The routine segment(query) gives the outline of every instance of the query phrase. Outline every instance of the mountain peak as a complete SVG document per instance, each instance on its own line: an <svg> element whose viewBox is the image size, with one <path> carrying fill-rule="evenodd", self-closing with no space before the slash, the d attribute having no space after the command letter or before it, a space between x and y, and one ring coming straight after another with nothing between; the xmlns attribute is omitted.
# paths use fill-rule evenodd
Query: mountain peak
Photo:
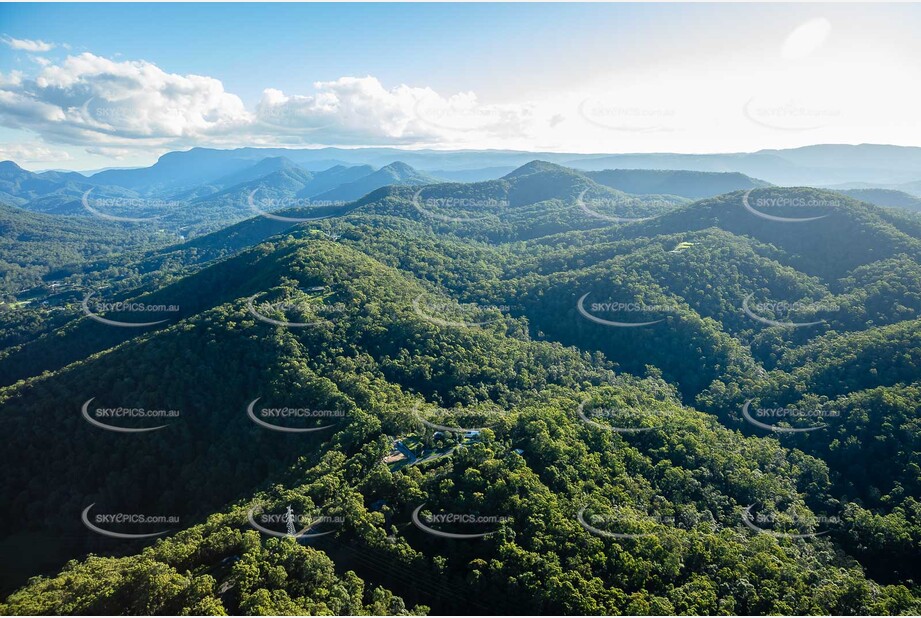
<svg viewBox="0 0 921 618"><path fill-rule="evenodd" d="M542 172L555 171L560 171L572 173L571 169L560 165L540 160L535 160L521 166L502 178L509 179L516 178Z"/></svg>
<svg viewBox="0 0 921 618"><path fill-rule="evenodd" d="M26 171L13 161L11 160L6 160L4 161L0 161L0 173L23 172Z"/></svg>
<svg viewBox="0 0 921 618"><path fill-rule="evenodd" d="M267 164L271 164L289 166L294 166L296 165L292 160L287 157L283 156L276 156L272 157L267 157L261 160L260 163Z"/></svg>
<svg viewBox="0 0 921 618"><path fill-rule="evenodd" d="M260 160L250 169L254 170L265 171L269 172L295 168L300 169L300 166L290 159L284 156L278 156L274 157L268 157Z"/></svg>
<svg viewBox="0 0 921 618"><path fill-rule="evenodd" d="M389 171L402 176L418 175L419 173L416 169L404 162L400 161L395 161L383 167L380 171Z"/></svg>

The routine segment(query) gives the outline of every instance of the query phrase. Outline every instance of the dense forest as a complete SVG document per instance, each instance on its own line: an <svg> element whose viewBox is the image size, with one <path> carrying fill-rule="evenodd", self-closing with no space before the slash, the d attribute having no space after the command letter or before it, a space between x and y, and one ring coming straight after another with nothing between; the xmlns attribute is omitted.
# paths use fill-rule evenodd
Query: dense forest
<svg viewBox="0 0 921 618"><path fill-rule="evenodd" d="M380 187L346 167L333 173L340 186L272 160L259 178L245 169L187 198L213 204L254 191L338 191L348 203L293 208L219 227L210 224L185 241L143 224L88 229L79 217L0 206L5 304L0 331L0 409L5 429L0 496L3 614L845 614L918 614L921 606L921 215L830 190L777 187L742 175L582 172L537 160L493 181L446 184L395 166L405 182ZM35 303L14 292L37 285ZM114 514L161 516L155 523ZM118 414L120 408L172 414Z"/></svg>

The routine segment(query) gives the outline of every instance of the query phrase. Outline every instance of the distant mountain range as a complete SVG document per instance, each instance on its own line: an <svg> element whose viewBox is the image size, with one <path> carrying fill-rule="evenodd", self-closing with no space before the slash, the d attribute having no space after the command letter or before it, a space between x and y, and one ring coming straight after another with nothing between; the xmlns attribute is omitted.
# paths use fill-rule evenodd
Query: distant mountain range
<svg viewBox="0 0 921 618"><path fill-rule="evenodd" d="M892 184L881 183L851 182L825 185L821 187L834 190L851 190L880 189L898 191L904 192L917 197L921 197L921 181L902 183Z"/></svg>
<svg viewBox="0 0 921 618"><path fill-rule="evenodd" d="M427 174L418 171L405 163L397 161L386 166L376 171L360 177L351 182L346 183L315 196L318 201L349 201L356 200L381 187L392 185L403 185L416 186L437 183L439 180Z"/></svg>
<svg viewBox="0 0 921 618"><path fill-rule="evenodd" d="M883 145L862 144L858 145L816 145L784 150L763 150L752 153L720 154L641 154L599 155L588 158L573 159L567 163L580 169L595 170L622 168L651 169L675 169L718 172L738 172L782 186L817 186L858 181L874 185L917 182L921 173L921 148Z"/></svg>
<svg viewBox="0 0 921 618"><path fill-rule="evenodd" d="M23 169L13 161L1 161L0 166L0 201L14 205L23 205L34 201L36 205L28 209L39 211L53 211L55 205L71 200L84 194L87 190L95 188L110 195L129 196L134 193L124 188L96 185L88 178L78 173L53 171L34 173Z"/></svg>
<svg viewBox="0 0 921 618"><path fill-rule="evenodd" d="M634 194L670 194L695 199L699 199L737 190L767 187L770 183L751 178L738 172L704 172L681 170L661 170L618 169L588 172L586 175L601 184Z"/></svg>
<svg viewBox="0 0 921 618"><path fill-rule="evenodd" d="M921 213L921 198L902 191L878 188L866 188L864 189L854 189L840 190L839 192L858 200L880 206L906 209Z"/></svg>
<svg viewBox="0 0 921 618"><path fill-rule="evenodd" d="M737 172L781 186L825 186L849 184L846 188L878 187L900 189L912 193L921 190L921 148L871 144L851 145L828 144L778 150L763 150L751 153L693 154L662 153L593 154L481 150L446 151L438 150L406 150L394 148L320 148L314 149L246 148L223 150L200 148L164 154L153 166L136 169L111 169L95 173L80 181L100 185L115 185L140 192L176 191L215 182L249 170L266 159L282 158L308 171L321 171L340 165L348 167L364 164L379 169L397 160L432 176L449 180L467 182L498 178L536 158L586 171L613 169L680 170L707 172Z"/></svg>
<svg viewBox="0 0 921 618"><path fill-rule="evenodd" d="M921 169L921 148L866 146L821 146L747 154L701 155L660 154L582 155L559 153L530 153L510 151L411 151L388 148L335 149L327 148L307 150L248 148L232 150L196 149L165 154L154 165L145 168L104 170L89 176L65 171L29 172L11 161L0 163L0 202L38 213L88 216L87 199L97 202L104 217L157 221L160 228L190 239L253 216L259 210L274 210L300 204L355 201L385 186L424 186L447 182L486 182L552 166L556 173L572 173L625 194L669 196L697 200L739 190L791 184L831 188L875 205L921 210ZM509 197L527 200L531 188L514 190ZM253 210L254 199L270 206Z"/></svg>

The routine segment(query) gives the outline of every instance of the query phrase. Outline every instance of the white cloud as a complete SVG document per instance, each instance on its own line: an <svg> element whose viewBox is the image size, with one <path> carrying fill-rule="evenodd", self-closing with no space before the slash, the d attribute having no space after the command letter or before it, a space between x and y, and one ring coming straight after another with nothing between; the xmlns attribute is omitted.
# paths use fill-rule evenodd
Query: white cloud
<svg viewBox="0 0 921 618"><path fill-rule="evenodd" d="M679 58L656 67L615 67L591 81L548 88L546 94L499 103L482 101L475 92L441 93L423 85L385 85L373 76L349 76L314 83L297 92L268 87L250 110L216 78L168 73L150 62L114 60L84 53L39 65L32 62L29 71L0 74L0 125L37 134L47 144L75 145L96 156L137 160L168 151L198 146L359 146L386 145L447 148L491 148L593 152L725 152L832 142L919 143L921 130L914 120L921 84L917 58L857 44L829 38L827 25L818 20L766 40L757 54L726 55L703 62L698 58ZM829 53L813 53L826 44L839 47Z"/></svg>
<svg viewBox="0 0 921 618"><path fill-rule="evenodd" d="M220 81L209 77L171 74L146 61L116 62L88 53L67 57L62 63L46 65L33 79L8 80L0 85L0 119L7 127L32 129L48 140L88 146L128 147L132 146L147 147L202 139L244 128L252 121L240 98L225 91Z"/></svg>
<svg viewBox="0 0 921 618"><path fill-rule="evenodd" d="M269 132L278 132L316 142L347 144L390 143L431 143L456 140L464 133L476 132L480 138L523 132L530 116L526 105L486 106L479 104L474 93L463 93L445 98L431 89L401 85L387 90L374 76L360 77L343 77L335 81L315 82L313 95L289 95L275 89L266 89L256 111L259 127Z"/></svg>
<svg viewBox="0 0 921 618"><path fill-rule="evenodd" d="M247 110L239 97L224 90L222 82L206 76L169 74L148 61L115 61L85 52L56 63L44 63L28 78L20 73L0 77L0 125L37 132L46 141L84 146L97 154L121 152L131 148L158 151L196 146L275 145L363 145L386 144L421 145L455 145L527 135L534 120L530 104L482 105L472 91L444 97L429 88L400 85L388 89L375 77L343 77L333 81L315 82L309 94L290 94L268 87L253 110Z"/></svg>
<svg viewBox="0 0 921 618"><path fill-rule="evenodd" d="M131 156L134 152L130 149L126 148L116 148L103 146L99 147L88 147L85 149L87 153L94 155L99 155L108 158L118 160L124 159Z"/></svg>
<svg viewBox="0 0 921 618"><path fill-rule="evenodd" d="M21 84L23 77L23 72L14 70L7 75L0 73L0 88L7 87L15 87Z"/></svg>
<svg viewBox="0 0 921 618"><path fill-rule="evenodd" d="M40 40L18 39L8 36L2 36L3 43L15 50L36 53L47 52L52 50L55 46L54 44L45 42Z"/></svg>
<svg viewBox="0 0 921 618"><path fill-rule="evenodd" d="M72 159L71 154L63 150L52 149L42 144L35 142L30 143L8 144L0 144L0 160L12 160L18 163L41 163L66 161Z"/></svg>

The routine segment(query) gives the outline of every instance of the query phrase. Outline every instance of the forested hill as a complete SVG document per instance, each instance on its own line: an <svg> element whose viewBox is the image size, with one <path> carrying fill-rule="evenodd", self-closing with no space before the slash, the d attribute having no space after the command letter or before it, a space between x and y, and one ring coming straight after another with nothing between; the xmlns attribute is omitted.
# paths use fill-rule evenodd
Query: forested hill
<svg viewBox="0 0 921 618"><path fill-rule="evenodd" d="M631 194L670 194L695 199L705 198L742 189L760 188L770 186L767 182L753 178L737 172L705 172L681 170L653 170L613 169L585 173L597 182Z"/></svg>
<svg viewBox="0 0 921 618"><path fill-rule="evenodd" d="M881 206L906 209L916 212L921 211L921 198L902 191L887 189L851 189L840 191L853 198Z"/></svg>
<svg viewBox="0 0 921 618"><path fill-rule="evenodd" d="M921 611L921 420L921 219L825 190L750 186L698 201L662 194L632 195L569 168L535 161L495 181L383 187L345 205L277 211L174 246L153 249L118 264L117 276L81 273L96 297L68 302L51 322L32 321L26 308L4 314L7 344L0 354L0 409L6 433L0 494L4 594L0 613L523 614L915 614ZM163 516L154 522L106 518L114 513ZM157 416L107 413L119 409L168 412Z"/></svg>
<svg viewBox="0 0 921 618"><path fill-rule="evenodd" d="M164 247L175 242L176 237L156 228L131 226L123 223L68 216L55 216L31 212L0 202L0 293L0 297L6 300L44 282L62 279L101 261L117 261L131 254L139 254L138 247L152 249Z"/></svg>

